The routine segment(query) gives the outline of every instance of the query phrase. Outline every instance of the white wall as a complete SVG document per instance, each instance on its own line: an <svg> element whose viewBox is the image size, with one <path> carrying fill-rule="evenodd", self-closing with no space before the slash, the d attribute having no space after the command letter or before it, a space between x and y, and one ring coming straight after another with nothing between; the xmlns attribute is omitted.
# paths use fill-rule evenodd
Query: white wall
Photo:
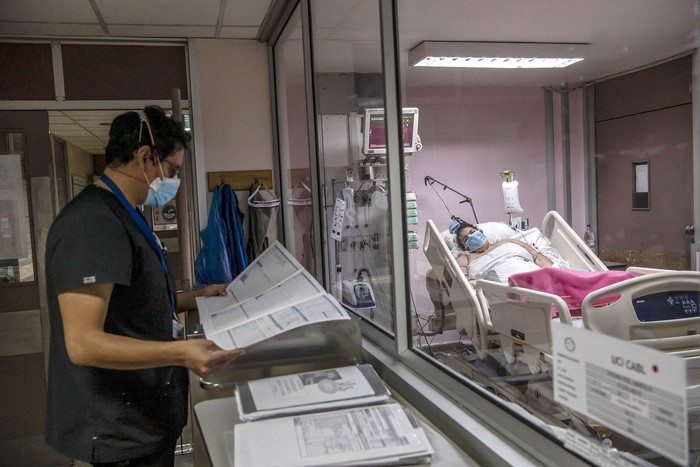
<svg viewBox="0 0 700 467"><path fill-rule="evenodd" d="M190 41L190 72L192 83L192 105L197 171L197 189L199 196L199 215L201 228L206 225L209 201L211 196L206 190L206 171L273 170L273 142L267 50L267 45L253 40L197 39ZM239 187L246 191L237 192L241 209L245 212L245 201L248 187Z"/></svg>

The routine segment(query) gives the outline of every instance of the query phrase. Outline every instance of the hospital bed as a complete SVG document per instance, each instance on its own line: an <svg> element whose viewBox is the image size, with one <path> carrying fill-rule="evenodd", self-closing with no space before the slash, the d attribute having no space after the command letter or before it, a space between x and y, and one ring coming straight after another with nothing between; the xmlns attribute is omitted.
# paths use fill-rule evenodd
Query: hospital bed
<svg viewBox="0 0 700 467"><path fill-rule="evenodd" d="M552 310L556 310L561 321L566 324L578 323L585 329L656 349L684 359L687 371L688 417L690 451L700 451L700 309L700 271L670 271L635 268L636 277L602 288L588 294L582 302L580 321L572 318L564 301L557 296L528 289L482 280L476 282L476 294L480 301L478 321L481 335L488 333L490 341L477 340L475 346L481 346L479 353L484 354L498 349L511 365L526 364L532 374L547 373L551 367L551 332Z"/></svg>
<svg viewBox="0 0 700 467"><path fill-rule="evenodd" d="M429 293L436 306L443 307L448 315L451 310L455 313L456 330L470 338L480 357L484 358L488 340L487 325L474 285L469 282L456 261L454 251L446 242L447 232L441 232L432 220L426 222L426 231L423 246L424 253L431 265L427 278ZM588 271L607 271L606 266L590 249L556 211L551 211L544 216L540 229L531 229L533 237L526 239L542 248L557 252L573 268ZM518 235L514 238L521 238L514 230L506 235ZM505 223L486 223L490 224L501 224L509 230Z"/></svg>
<svg viewBox="0 0 700 467"><path fill-rule="evenodd" d="M631 267L626 270L636 277L588 293L581 303L580 317L573 317L564 299L553 294L484 280L469 282L462 272L444 238L433 222L427 221L424 251L432 266L431 274L440 287L439 298L455 310L457 329L469 337L480 360L504 361L505 372L515 374L525 366L532 376L548 374L551 367L551 321L556 318L565 324L580 326L593 331L654 348L684 358L686 363L690 435L690 447L692 451L700 450L700 313L698 309L700 292L700 272ZM551 211L543 220L541 234L574 268L589 271L606 271L606 267L580 239L557 213ZM538 403L547 410L562 410L553 401L543 402L540 395L550 387L540 379L532 379L520 400L513 400L527 409Z"/></svg>

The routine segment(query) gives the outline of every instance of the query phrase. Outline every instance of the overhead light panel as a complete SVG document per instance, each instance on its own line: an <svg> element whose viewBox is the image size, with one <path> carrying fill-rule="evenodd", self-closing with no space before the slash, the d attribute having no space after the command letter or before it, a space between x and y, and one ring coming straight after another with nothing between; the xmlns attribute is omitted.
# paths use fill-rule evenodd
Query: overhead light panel
<svg viewBox="0 0 700 467"><path fill-rule="evenodd" d="M563 68L583 60L588 56L588 44L541 43L463 42L438 42L424 41L409 52L409 61L412 66L467 68L495 68L506 69Z"/></svg>

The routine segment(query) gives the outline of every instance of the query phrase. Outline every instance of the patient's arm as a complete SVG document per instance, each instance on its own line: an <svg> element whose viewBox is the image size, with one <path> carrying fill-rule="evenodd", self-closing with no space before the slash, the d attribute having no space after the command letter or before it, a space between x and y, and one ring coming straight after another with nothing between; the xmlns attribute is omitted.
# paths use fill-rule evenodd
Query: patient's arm
<svg viewBox="0 0 700 467"><path fill-rule="evenodd" d="M470 255L465 254L457 257L456 260L458 264L462 270L465 274L468 274L469 256Z"/></svg>
<svg viewBox="0 0 700 467"><path fill-rule="evenodd" d="M508 238L501 241L504 242L509 242L517 244L523 248L531 254L536 265L540 267L550 267L554 265L553 261L545 255L539 252L529 244L520 240L512 238Z"/></svg>
<svg viewBox="0 0 700 467"><path fill-rule="evenodd" d="M542 253L536 252L533 256L535 264L536 264L541 267L552 267L554 264L552 260L548 257Z"/></svg>

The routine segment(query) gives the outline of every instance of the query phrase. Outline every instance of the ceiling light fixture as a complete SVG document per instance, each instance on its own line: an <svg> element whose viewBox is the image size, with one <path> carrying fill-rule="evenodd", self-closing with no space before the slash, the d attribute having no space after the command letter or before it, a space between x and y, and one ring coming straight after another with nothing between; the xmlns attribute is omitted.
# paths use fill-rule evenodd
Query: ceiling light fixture
<svg viewBox="0 0 700 467"><path fill-rule="evenodd" d="M410 66L513 69L522 68L563 68L583 60L588 56L588 44L542 43L463 42L438 42L424 41L409 52Z"/></svg>

